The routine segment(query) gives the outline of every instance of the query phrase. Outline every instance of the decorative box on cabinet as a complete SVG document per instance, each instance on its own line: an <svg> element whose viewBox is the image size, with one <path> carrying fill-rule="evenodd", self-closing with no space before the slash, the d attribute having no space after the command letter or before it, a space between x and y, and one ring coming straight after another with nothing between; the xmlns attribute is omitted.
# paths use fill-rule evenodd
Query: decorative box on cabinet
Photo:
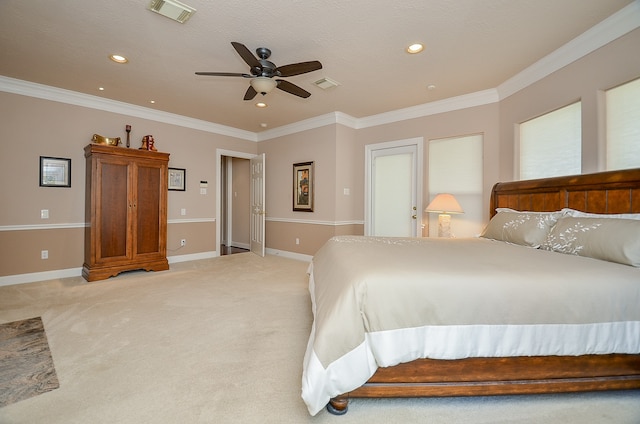
<svg viewBox="0 0 640 424"><path fill-rule="evenodd" d="M169 269L166 253L167 227L167 194L169 154L151 151L95 144L90 144L85 147L86 167L86 200L85 219L88 225L85 231L85 255L82 275L88 281L102 280L128 270L143 269L149 271L159 271Z"/></svg>

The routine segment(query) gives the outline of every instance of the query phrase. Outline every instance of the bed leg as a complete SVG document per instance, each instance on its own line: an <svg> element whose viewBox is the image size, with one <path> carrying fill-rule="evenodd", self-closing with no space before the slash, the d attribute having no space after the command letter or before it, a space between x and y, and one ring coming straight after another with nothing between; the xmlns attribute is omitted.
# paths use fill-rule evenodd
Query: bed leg
<svg viewBox="0 0 640 424"><path fill-rule="evenodd" d="M343 415L347 413L349 400L348 396L337 396L339 397L332 398L327 405L328 412L334 415Z"/></svg>

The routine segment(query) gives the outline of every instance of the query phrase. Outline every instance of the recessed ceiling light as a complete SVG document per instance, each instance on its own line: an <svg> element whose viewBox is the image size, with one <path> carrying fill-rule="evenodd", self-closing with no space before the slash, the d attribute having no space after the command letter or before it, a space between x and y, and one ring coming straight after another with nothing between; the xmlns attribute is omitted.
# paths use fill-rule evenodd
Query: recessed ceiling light
<svg viewBox="0 0 640 424"><path fill-rule="evenodd" d="M100 91L104 91L105 90L104 87L98 87L99 92Z"/></svg>
<svg viewBox="0 0 640 424"><path fill-rule="evenodd" d="M265 128L269 125L266 123L262 123L261 122L260 127Z"/></svg>
<svg viewBox="0 0 640 424"><path fill-rule="evenodd" d="M437 87L433 84L431 84L427 86L427 89L429 90L433 90Z"/></svg>
<svg viewBox="0 0 640 424"><path fill-rule="evenodd" d="M266 108L268 105L266 103L262 102L259 102L255 104L256 107L261 108Z"/></svg>
<svg viewBox="0 0 640 424"><path fill-rule="evenodd" d="M125 57L121 55L115 54L113 54L109 56L109 59L117 63L127 63L128 61L129 60Z"/></svg>
<svg viewBox="0 0 640 424"><path fill-rule="evenodd" d="M424 48L423 44L417 43L413 44L411 44L411 45L407 47L406 51L411 54L415 54L421 52Z"/></svg>
<svg viewBox="0 0 640 424"><path fill-rule="evenodd" d="M152 104L155 104L155 100L150 100L151 105Z"/></svg>

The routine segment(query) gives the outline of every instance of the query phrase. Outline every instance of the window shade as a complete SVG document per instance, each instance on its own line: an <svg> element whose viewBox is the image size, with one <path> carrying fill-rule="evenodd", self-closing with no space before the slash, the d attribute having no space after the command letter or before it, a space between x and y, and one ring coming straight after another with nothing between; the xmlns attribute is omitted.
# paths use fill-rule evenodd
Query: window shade
<svg viewBox="0 0 640 424"><path fill-rule="evenodd" d="M640 78L636 80L606 91L606 170L623 169L640 167Z"/></svg>
<svg viewBox="0 0 640 424"><path fill-rule="evenodd" d="M531 120L520 124L520 179L532 179L566 175L581 174L581 101L570 105Z"/></svg>

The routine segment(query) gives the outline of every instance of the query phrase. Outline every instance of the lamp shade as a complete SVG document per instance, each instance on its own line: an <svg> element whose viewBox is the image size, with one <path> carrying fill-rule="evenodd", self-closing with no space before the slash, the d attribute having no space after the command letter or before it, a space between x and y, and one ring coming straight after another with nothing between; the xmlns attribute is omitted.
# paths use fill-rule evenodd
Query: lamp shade
<svg viewBox="0 0 640 424"><path fill-rule="evenodd" d="M444 193L439 193L427 207L424 212L442 213L445 214L460 214L464 212L459 203L452 194Z"/></svg>
<svg viewBox="0 0 640 424"><path fill-rule="evenodd" d="M256 92L264 94L271 92L277 85L277 81L273 79L266 77L261 76L251 79L250 84L256 91Z"/></svg>

